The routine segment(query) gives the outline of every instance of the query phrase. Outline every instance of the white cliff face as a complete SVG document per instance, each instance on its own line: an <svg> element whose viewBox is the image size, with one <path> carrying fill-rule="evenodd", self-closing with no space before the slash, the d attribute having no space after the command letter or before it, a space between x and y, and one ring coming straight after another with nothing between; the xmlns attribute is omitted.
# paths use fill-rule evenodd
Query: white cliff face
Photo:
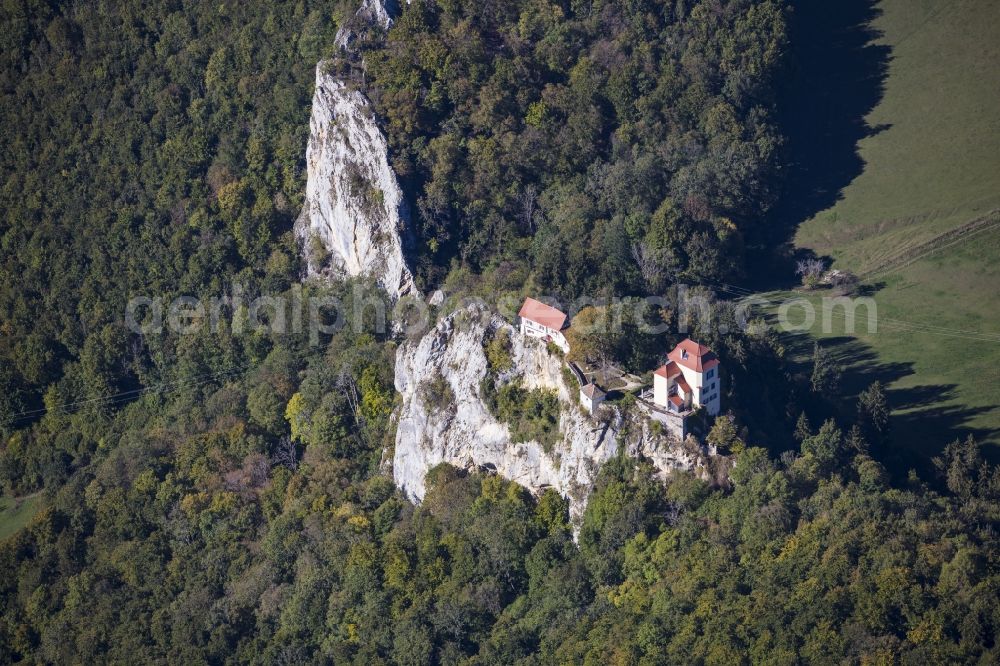
<svg viewBox="0 0 1000 666"><path fill-rule="evenodd" d="M326 62L320 62L317 67L310 125L310 137L306 153L307 169L306 201L296 225L296 234L302 244L309 275L371 276L392 296L397 297L416 292L412 275L404 256L405 241L408 237L409 214L399 183L389 164L387 140L377 124L372 106L364 94L327 71ZM365 0L354 19L389 28L391 18L384 3L379 0ZM348 48L351 28L342 28L335 39L340 48ZM319 261L311 245L319 241L329 256Z"/></svg>
<svg viewBox="0 0 1000 666"><path fill-rule="evenodd" d="M398 12L398 7L395 0L362 0L361 4L354 17L354 21L379 26L382 30L387 30L392 26L393 18ZM338 29L335 39L335 46L341 49L348 49L354 34L350 20Z"/></svg>
<svg viewBox="0 0 1000 666"><path fill-rule="evenodd" d="M703 444L690 435L682 442L670 434L654 434L651 428L652 421L640 412L634 418L636 436L629 439L625 448L628 455L647 459L657 470L656 476L662 481L666 480L672 470L690 471L702 479L720 482L727 482L729 459L718 455L714 446Z"/></svg>
<svg viewBox="0 0 1000 666"><path fill-rule="evenodd" d="M403 251L408 221L408 212L401 188L389 164L386 139L377 125L370 103L363 94L326 72L322 61L318 66L310 125L311 133L306 155L307 163L306 202L295 229L306 251L309 275L329 272L335 275L374 277L389 294L396 297L415 292L413 277L406 263ZM329 253L329 266L314 265L310 250L313 237L317 238Z"/></svg>
<svg viewBox="0 0 1000 666"><path fill-rule="evenodd" d="M369 21L378 25L383 29L388 30L392 24L392 15L396 14L398 9L394 0L363 0L357 12L359 16L364 16Z"/></svg>
<svg viewBox="0 0 1000 666"><path fill-rule="evenodd" d="M491 470L536 492L551 487L569 499L571 519L576 520L581 516L599 468L624 445L631 455L655 453L654 461L664 473L672 469L704 470L697 447L689 452L651 435L644 427L636 441L621 444L618 425L603 424L582 412L575 397L576 386L567 387L562 376L563 359L550 355L541 341L523 338L516 329L478 305L450 314L417 343L405 342L397 351L395 385L403 400L399 416L392 470L396 483L412 501L421 501L425 493L424 477L429 469L444 461L460 468ZM524 387L556 389L561 407L560 426L561 440L547 453L539 442L513 442L507 425L496 420L483 401L480 385L489 372L483 342L497 329L508 329L514 366L509 375L520 376ZM448 383L454 396L454 404L428 404L427 382L439 375Z"/></svg>

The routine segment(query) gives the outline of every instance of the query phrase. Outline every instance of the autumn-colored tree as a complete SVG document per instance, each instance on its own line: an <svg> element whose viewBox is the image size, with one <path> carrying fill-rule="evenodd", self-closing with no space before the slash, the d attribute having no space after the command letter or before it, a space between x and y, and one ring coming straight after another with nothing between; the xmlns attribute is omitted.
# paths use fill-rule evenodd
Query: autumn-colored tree
<svg viewBox="0 0 1000 666"><path fill-rule="evenodd" d="M567 357L570 361L581 363L593 363L604 373L614 359L618 338L620 334L620 321L616 322L610 308L601 306L586 306L573 317L570 327L565 334L571 349Z"/></svg>

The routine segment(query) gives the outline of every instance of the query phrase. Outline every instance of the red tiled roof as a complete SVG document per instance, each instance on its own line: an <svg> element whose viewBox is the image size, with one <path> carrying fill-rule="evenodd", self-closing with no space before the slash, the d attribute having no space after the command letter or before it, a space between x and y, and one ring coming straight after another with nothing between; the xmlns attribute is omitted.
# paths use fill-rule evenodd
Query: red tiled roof
<svg viewBox="0 0 1000 666"><path fill-rule="evenodd" d="M715 354L708 348L695 342L690 339L685 339L674 348L668 355L669 359L694 371L701 373L719 364L719 361Z"/></svg>
<svg viewBox="0 0 1000 666"><path fill-rule="evenodd" d="M671 395L669 398L670 402L679 408L683 405L683 400L677 395Z"/></svg>
<svg viewBox="0 0 1000 666"><path fill-rule="evenodd" d="M667 364L657 369L654 374L667 378L671 378L681 374L681 371L677 364L671 361Z"/></svg>
<svg viewBox="0 0 1000 666"><path fill-rule="evenodd" d="M592 383L583 387L582 391L587 397L592 399L596 397L604 397L606 393L599 388L596 384Z"/></svg>
<svg viewBox="0 0 1000 666"><path fill-rule="evenodd" d="M567 316L566 314L555 308L545 304L532 298L527 297L519 312L519 316L559 332L564 326Z"/></svg>
<svg viewBox="0 0 1000 666"><path fill-rule="evenodd" d="M683 377L680 377L676 382L679 388L683 390L686 394L691 395L691 390L689 385Z"/></svg>

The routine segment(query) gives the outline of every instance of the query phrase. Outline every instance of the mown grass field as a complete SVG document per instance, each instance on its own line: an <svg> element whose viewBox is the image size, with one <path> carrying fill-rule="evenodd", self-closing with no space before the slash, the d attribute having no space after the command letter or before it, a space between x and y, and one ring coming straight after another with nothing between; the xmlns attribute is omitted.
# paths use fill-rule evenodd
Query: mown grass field
<svg viewBox="0 0 1000 666"><path fill-rule="evenodd" d="M874 42L891 47L883 96L866 120L873 133L859 143L859 153L865 164L864 171L843 190L839 202L799 226L796 243L829 255L863 272L884 258L1000 207L1000 58L1000 4L989 0L884 0L876 4L881 13L871 26L883 35Z"/></svg>
<svg viewBox="0 0 1000 666"><path fill-rule="evenodd" d="M37 494L17 500L6 496L0 496L0 542L25 526L42 507L42 494Z"/></svg>
<svg viewBox="0 0 1000 666"><path fill-rule="evenodd" d="M856 272L874 287L880 322L878 332L847 339L839 332L815 333L845 347L845 364L854 366L860 377L885 379L895 408L894 421L897 444L925 449L942 446L943 439L971 432L988 444L995 459L1000 450L1000 218L1000 128L1000 4L990 0L882 0L871 26L881 34L873 44L891 47L881 99L865 120L871 131L857 146L865 167L841 192L836 203L799 225L794 244L832 258L835 266ZM972 234L950 238L941 236L983 218Z"/></svg>

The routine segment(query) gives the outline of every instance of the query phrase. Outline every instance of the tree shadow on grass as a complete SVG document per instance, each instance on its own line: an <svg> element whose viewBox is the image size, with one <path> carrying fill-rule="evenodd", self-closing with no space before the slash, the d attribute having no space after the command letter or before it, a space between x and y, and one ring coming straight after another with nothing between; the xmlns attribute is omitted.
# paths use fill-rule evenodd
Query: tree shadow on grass
<svg viewBox="0 0 1000 666"><path fill-rule="evenodd" d="M865 119L883 97L891 47L872 43L881 35L870 24L880 13L873 0L801 0L792 3L789 18L789 63L777 89L777 124L786 141L781 167L783 183L778 200L761 227L751 231L748 240L748 276L752 286L762 290L786 288L794 282L795 253L791 242L798 224L833 205L841 196L842 190L863 172L864 164L858 152L859 141L888 128L884 125L871 128Z"/></svg>
<svg viewBox="0 0 1000 666"><path fill-rule="evenodd" d="M913 392L937 392L939 400L930 400L915 409L898 408L893 412L890 423L893 448L908 454L904 459L923 473L927 470L929 461L935 456L939 455L947 444L958 439L964 439L971 435L981 443L996 433L989 430L968 425L973 418L990 412L997 408L991 406L971 407L953 403L941 404L954 398L954 385L940 386L922 386L888 391L889 402L895 406L897 401L907 401L907 395ZM995 447L983 448L983 456L994 463L1000 462L997 458Z"/></svg>
<svg viewBox="0 0 1000 666"><path fill-rule="evenodd" d="M897 478L904 478L909 469L916 468L924 479L929 479L932 471L931 460L950 442L973 435L980 442L993 433L968 425L974 418L990 411L992 407L969 407L954 403L956 384L929 384L900 388L891 388L898 380L916 373L912 363L883 363L871 347L855 338L843 336L823 340L822 345L829 349L844 370L838 397L834 402L843 423L851 423L855 417L858 395L875 381L881 382L886 388L886 396L891 409L888 444L877 456Z"/></svg>

